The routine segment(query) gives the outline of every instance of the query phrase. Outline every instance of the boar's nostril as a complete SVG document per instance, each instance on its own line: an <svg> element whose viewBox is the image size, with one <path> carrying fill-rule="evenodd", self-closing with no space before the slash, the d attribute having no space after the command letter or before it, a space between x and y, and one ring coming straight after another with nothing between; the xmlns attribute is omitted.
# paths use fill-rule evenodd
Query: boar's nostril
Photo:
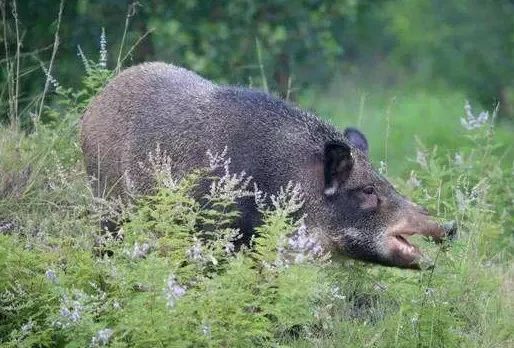
<svg viewBox="0 0 514 348"><path fill-rule="evenodd" d="M443 228L447 239L451 240L455 238L457 234L457 225L456 221L450 221L448 222L443 224Z"/></svg>

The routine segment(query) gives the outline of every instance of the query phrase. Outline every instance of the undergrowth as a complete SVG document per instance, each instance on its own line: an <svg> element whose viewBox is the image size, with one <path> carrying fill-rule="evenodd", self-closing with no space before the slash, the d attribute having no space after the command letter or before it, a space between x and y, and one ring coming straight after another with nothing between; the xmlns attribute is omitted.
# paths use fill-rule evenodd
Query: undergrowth
<svg viewBox="0 0 514 348"><path fill-rule="evenodd" d="M323 253L309 235L309 229L298 216L302 206L301 188L292 184L267 196L242 173L231 173L225 154L210 154L204 170L195 172L176 182L167 170L167 157L157 149L151 157L151 169L159 185L154 194L135 198L129 205L93 197L83 166L77 139L77 120L88 102L112 74L104 65L86 61L86 74L80 90L70 90L55 84L56 102L45 109L47 122L28 133L6 127L0 128L0 344L7 346L139 346L216 347L280 346L301 347L505 347L514 344L512 325L514 320L513 209L512 163L503 163L495 142L494 113L475 115L467 104L462 125L467 134L460 139L460 149L453 153L419 144L409 177L391 179L407 194L442 218L456 220L460 226L457 240L437 246L422 240L418 241L435 261L434 269L414 272L367 264ZM232 224L239 216L236 201L242 197L255 199L264 219L249 247L241 246L239 232ZM101 220L105 215L119 214L124 223L116 236L101 230ZM211 182L209 193L201 200L195 200L192 193L203 180Z"/></svg>

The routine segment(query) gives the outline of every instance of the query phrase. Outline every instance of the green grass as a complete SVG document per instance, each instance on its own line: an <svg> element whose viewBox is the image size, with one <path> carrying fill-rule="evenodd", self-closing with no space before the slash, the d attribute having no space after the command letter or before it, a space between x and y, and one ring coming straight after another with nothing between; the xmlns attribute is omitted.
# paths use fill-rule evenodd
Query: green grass
<svg viewBox="0 0 514 348"><path fill-rule="evenodd" d="M467 139L467 132L460 124L460 118L464 116L464 105L467 98L464 94L458 91L441 88L430 89L421 87L379 87L338 81L327 91L307 90L300 94L299 103L315 112L322 117L330 120L341 129L350 126L356 126L364 132L370 143L370 155L375 164L387 160L389 173L394 176L405 173L411 165L410 160L416 159L416 149L420 143L430 146L438 146L442 150L453 155ZM509 164L514 163L514 125L504 122L497 127L495 141L506 154L505 161ZM477 103L473 103L474 109L479 110L483 108ZM494 106L486 106L485 109L493 109Z"/></svg>

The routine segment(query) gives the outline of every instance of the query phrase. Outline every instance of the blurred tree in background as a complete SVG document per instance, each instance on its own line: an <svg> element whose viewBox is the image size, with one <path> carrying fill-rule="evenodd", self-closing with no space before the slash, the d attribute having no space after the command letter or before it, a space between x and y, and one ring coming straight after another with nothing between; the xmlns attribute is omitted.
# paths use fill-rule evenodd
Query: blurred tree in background
<svg viewBox="0 0 514 348"><path fill-rule="evenodd" d="M420 0L416 1L402 0L389 1L385 7L386 29L394 36L396 43L391 52L398 64L407 66L425 80L442 79L450 85L467 91L471 97L478 99L484 106L489 107L499 101L504 114L512 115L514 72L514 1L451 0Z"/></svg>
<svg viewBox="0 0 514 348"><path fill-rule="evenodd" d="M468 0L385 0L380 2L369 0L329 0L273 1L229 0L211 1L189 0L128 2L124 0L78 0L66 1L60 32L60 44L53 76L63 85L73 85L80 76L77 46L81 46L88 59L97 60L101 27L106 29L109 51L109 68L115 67L127 18L128 24L122 58L137 41L124 64L128 66L144 61L161 60L188 67L211 79L227 83L262 85L261 73L266 75L270 89L284 96L290 93L290 88L326 87L333 77L357 76L368 83L389 86L407 81L416 81L426 86L440 83L465 91L469 97L478 100L488 108L497 100L501 101L503 114L512 116L514 33L514 3L507 0L490 1ZM20 103L30 112L30 101L40 92L45 77L40 64L49 61L59 4L56 0L18 0L17 8L22 44L22 67ZM2 22L2 47L6 41L11 61L16 48L16 27L12 10L12 1L2 0L5 18ZM2 50L0 79L2 83L0 113L5 114L6 82L9 70Z"/></svg>
<svg viewBox="0 0 514 348"><path fill-rule="evenodd" d="M247 83L249 78L255 78L259 73L260 62L274 84L273 89L285 95L288 85L288 80L291 75L301 77L300 82L310 81L319 82L331 75L342 55L344 45L339 38L344 23L355 15L356 1L352 0L336 1L314 1L310 0L294 1L281 0L271 1L228 0L222 1L177 0L171 5L155 2L154 6L145 10L150 19L149 26L154 28L161 36L154 36L153 44L156 58L164 59L169 58L213 78L221 79L227 82ZM257 40L260 43L261 52L257 52ZM259 53L263 61L258 61Z"/></svg>

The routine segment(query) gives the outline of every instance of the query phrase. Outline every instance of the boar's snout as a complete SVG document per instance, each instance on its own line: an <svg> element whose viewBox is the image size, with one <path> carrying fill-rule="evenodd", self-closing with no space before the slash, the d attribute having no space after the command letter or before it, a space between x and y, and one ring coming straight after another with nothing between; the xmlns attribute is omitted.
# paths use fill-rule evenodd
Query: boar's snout
<svg viewBox="0 0 514 348"><path fill-rule="evenodd" d="M440 243L445 240L454 238L457 231L457 226L455 222L439 223L434 220L434 218L427 214L425 210L416 206L397 223L388 228L386 232L386 248L388 251L388 257L390 264L398 267L416 269L420 269L423 263L426 259L420 249L409 241L408 238L413 235L422 235L433 239L436 243Z"/></svg>
<svg viewBox="0 0 514 348"><path fill-rule="evenodd" d="M347 142L329 142L325 144L323 160L324 168L324 184L323 189L325 208L327 246L331 243L347 256L361 260L395 267L417 269L427 266L428 257L424 257L420 249L409 241L410 236L421 235L430 238L437 242L452 238L456 233L456 224L452 222L444 224L437 222L426 209L414 203L399 193L389 181L372 167L368 157L368 143L361 131L348 127L344 133Z"/></svg>

